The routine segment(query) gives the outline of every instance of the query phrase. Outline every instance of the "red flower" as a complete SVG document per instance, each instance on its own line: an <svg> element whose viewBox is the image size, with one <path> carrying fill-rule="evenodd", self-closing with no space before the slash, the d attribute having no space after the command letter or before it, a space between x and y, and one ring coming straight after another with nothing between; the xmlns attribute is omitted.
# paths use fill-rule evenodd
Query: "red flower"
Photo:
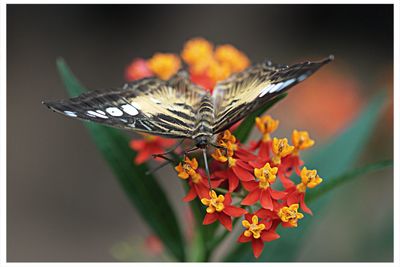
<svg viewBox="0 0 400 267"><path fill-rule="evenodd" d="M134 59L130 64L125 70L125 80L130 81L132 81L144 78L153 76L153 74L149 67L145 59L137 58L139 59Z"/></svg>
<svg viewBox="0 0 400 267"><path fill-rule="evenodd" d="M247 213L247 211L241 208L237 207L231 205L232 200L229 193L224 196L220 195L217 196L216 192L213 190L209 192L209 198L204 198L200 201L205 205L209 207L206 209L207 213L203 221L203 224L206 225L213 223L217 220L229 231L233 230L232 229L232 217L239 217Z"/></svg>
<svg viewBox="0 0 400 267"><path fill-rule="evenodd" d="M305 166L301 171L301 183L295 186L295 185L287 189L288 195L286 201L288 205L291 205L299 203L302 210L307 213L312 214L312 212L307 206L305 202L305 193L307 188L313 188L319 184L324 180L318 175L316 170L308 170Z"/></svg>
<svg viewBox="0 0 400 267"><path fill-rule="evenodd" d="M286 196L286 192L277 191L272 189L271 186L276 180L276 173L278 172L278 168L276 167L271 168L270 164L266 162L265 166L259 169L257 168L254 169L254 173L258 181L251 181L242 183L245 188L250 193L245 197L241 203L243 205L252 205L259 201L260 201L262 207L266 209L273 210L273 199L276 200L284 198Z"/></svg>
<svg viewBox="0 0 400 267"><path fill-rule="evenodd" d="M274 229L271 229L272 221L259 221L258 215L249 214L245 214L245 220L242 221L242 225L247 229L238 237L238 242L244 243L247 242L252 242L253 253L256 258L260 256L263 250L264 246L264 242L269 242L279 238L280 236L276 233Z"/></svg>
<svg viewBox="0 0 400 267"><path fill-rule="evenodd" d="M158 137L159 136L144 135L144 139L138 140L132 140L129 145L134 150L138 152L137 156L135 158L134 162L137 164L141 164L151 157L154 154L160 154L164 153L164 150L169 147L175 144L176 142L175 140Z"/></svg>

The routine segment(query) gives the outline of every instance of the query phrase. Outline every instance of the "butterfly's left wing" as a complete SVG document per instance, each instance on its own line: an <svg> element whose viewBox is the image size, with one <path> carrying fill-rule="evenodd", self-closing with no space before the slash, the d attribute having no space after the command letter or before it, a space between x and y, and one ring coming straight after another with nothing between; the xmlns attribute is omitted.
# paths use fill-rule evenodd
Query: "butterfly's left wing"
<svg viewBox="0 0 400 267"><path fill-rule="evenodd" d="M195 109L199 103L203 94L208 92L190 83L186 73L180 72L169 80L165 81L152 77L136 81L126 84L123 88L91 91L74 98L60 101L46 102L44 104L54 111L67 116L83 120L95 122L109 126L151 134L174 138L191 138L195 127L196 116Z"/></svg>
<svg viewBox="0 0 400 267"><path fill-rule="evenodd" d="M273 98L287 90L291 87L304 80L325 64L333 60L333 56L331 56L319 62L307 62L296 64L290 66L282 65L275 65L270 62L266 62L252 66L245 70L235 74L223 81L218 83L215 88L212 95L214 103L215 113L215 120L213 130L214 134L218 133L227 129L235 123L248 115L253 111L265 104Z"/></svg>

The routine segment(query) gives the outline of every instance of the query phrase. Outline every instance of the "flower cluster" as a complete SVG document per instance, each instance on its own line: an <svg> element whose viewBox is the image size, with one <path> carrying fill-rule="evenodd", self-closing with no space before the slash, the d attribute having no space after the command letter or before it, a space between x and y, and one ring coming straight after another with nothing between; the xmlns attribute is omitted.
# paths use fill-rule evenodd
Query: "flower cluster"
<svg viewBox="0 0 400 267"><path fill-rule="evenodd" d="M230 129L223 132L217 138L217 146L211 155L213 160L210 164L211 177L209 182L204 169L195 158L186 156L175 167L178 177L188 183L189 190L183 201L200 201L205 207L203 224L207 225L218 221L228 232L232 230L233 218L242 218L243 231L237 242L251 242L255 258L259 257L262 252L265 242L270 242L280 237L276 231L278 226L289 227L297 227L300 221L305 215L301 212L313 214L305 201L306 192L321 183L322 179L315 170L306 168L300 156L300 152L313 146L314 142L306 131L293 130L291 139L272 136L279 125L279 121L269 116L256 117L255 124L261 134L259 140L250 142L249 146L240 143ZM180 55L156 53L153 57L147 60L136 58L126 70L126 77L129 81L155 75L161 79L168 79L177 72L182 65L182 61L187 64L192 82L197 83L207 90L211 90L217 82L226 78L233 73L240 71L247 67L250 62L244 54L231 45L223 45L215 47L209 42L201 38L195 38L186 43ZM140 152L136 159L136 163L140 163L146 160L152 154L158 154L173 143L159 137L147 137L143 140L132 141L131 147Z"/></svg>
<svg viewBox="0 0 400 267"><path fill-rule="evenodd" d="M172 53L157 53L147 60L140 58L134 59L126 69L125 74L125 79L131 81L147 77L155 76L166 81L170 78L183 66L182 61L187 65L189 72L191 81L199 85L208 90L212 91L215 85L218 81L223 80L233 73L241 71L248 67L250 62L246 55L233 46L228 44L220 45L215 47L212 43L202 38L195 38L186 42L181 52L180 56Z"/></svg>
<svg viewBox="0 0 400 267"><path fill-rule="evenodd" d="M190 197L185 197L184 201L193 200L197 197L207 208L203 224L209 224L218 220L229 232L232 227L232 218L244 216L242 225L246 228L239 238L237 242L252 242L252 246L255 257L259 257L263 249L265 242L270 242L280 237L275 231L279 225L286 227L298 227L298 221L304 217L300 210L305 213L312 214L305 202L305 195L308 189L312 189L323 181L316 170L311 170L306 167L300 157L300 151L310 148L314 143L306 131L292 131L291 145L287 138L279 138L269 136L278 128L279 122L268 116L256 118L256 124L262 135L259 141L253 143L247 148L238 142L233 134L228 130L219 135L217 140L219 147L212 154L213 161L211 165L211 175L212 190L206 195L207 186L204 172L197 163L187 167L183 167L182 162L175 168L181 178L195 177L202 182L202 190L196 189L192 179L189 183L191 190L189 191ZM186 158L184 165L196 160ZM282 186L280 191L277 186L279 181ZM232 205L232 197L235 201L237 205ZM217 191L223 193L218 195Z"/></svg>

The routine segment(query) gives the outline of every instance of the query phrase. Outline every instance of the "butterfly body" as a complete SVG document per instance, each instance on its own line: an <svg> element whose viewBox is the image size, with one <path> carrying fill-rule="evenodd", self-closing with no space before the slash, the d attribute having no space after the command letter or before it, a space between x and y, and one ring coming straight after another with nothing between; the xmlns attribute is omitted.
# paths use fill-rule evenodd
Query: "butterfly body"
<svg viewBox="0 0 400 267"><path fill-rule="evenodd" d="M193 137L195 144L198 148L205 148L209 144L212 137L214 135L212 126L214 122L214 111L213 104L211 100L211 94L205 94L202 98L200 102L199 107L197 110L196 123L196 127L193 132Z"/></svg>
<svg viewBox="0 0 400 267"><path fill-rule="evenodd" d="M218 83L215 87L212 94L203 88L191 82L188 74L184 71L180 71L167 82L154 77L135 81L117 89L99 90L86 93L71 99L43 103L52 110L67 116L103 124L114 127L172 138L181 138L192 139L197 147L204 149L210 144L213 136L223 131L298 83L307 78L322 66L331 61L333 57L331 56L320 61L299 63L290 66L273 64L268 61L254 65L243 71L232 75L227 79Z"/></svg>

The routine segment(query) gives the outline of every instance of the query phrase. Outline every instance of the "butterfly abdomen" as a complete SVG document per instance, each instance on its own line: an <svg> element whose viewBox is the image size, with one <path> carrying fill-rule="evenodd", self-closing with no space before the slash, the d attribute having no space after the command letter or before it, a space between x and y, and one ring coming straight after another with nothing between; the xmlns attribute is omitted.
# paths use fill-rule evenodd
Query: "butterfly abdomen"
<svg viewBox="0 0 400 267"><path fill-rule="evenodd" d="M195 128L193 132L193 138L195 141L197 147L204 148L209 142L213 134L212 126L214 122L214 110L213 105L210 98L210 95L205 95L201 100L196 115L196 124Z"/></svg>

